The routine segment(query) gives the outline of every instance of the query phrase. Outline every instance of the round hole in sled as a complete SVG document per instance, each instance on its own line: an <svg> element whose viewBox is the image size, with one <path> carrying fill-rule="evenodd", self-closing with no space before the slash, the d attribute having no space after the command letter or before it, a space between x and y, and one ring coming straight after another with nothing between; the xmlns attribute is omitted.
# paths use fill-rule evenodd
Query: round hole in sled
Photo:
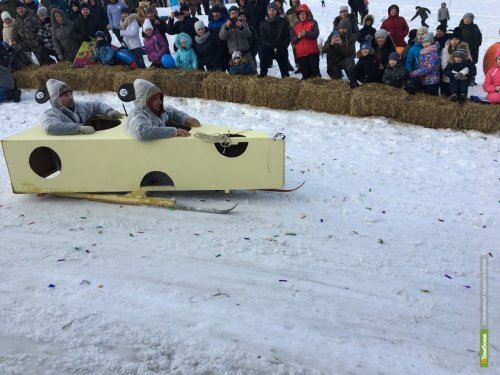
<svg viewBox="0 0 500 375"><path fill-rule="evenodd" d="M174 186L173 180L165 173L160 171L151 171L146 174L143 178L140 184L141 187L150 186Z"/></svg>
<svg viewBox="0 0 500 375"><path fill-rule="evenodd" d="M237 157L241 155L246 151L248 144L248 142L239 142L238 144L226 146L221 143L215 143L215 146L219 153L224 156L232 158ZM231 134L227 135L231 138L234 137L241 137L245 138L245 136L244 135L236 134Z"/></svg>
<svg viewBox="0 0 500 375"><path fill-rule="evenodd" d="M86 123L86 125L94 127L96 131L101 131L113 128L121 124L121 120L102 117L97 116L99 117L94 117L89 119Z"/></svg>
<svg viewBox="0 0 500 375"><path fill-rule="evenodd" d="M61 171L62 167L61 159L55 151L48 147L39 147L32 151L29 158L29 164L32 170L39 176L43 178L53 178L59 175Z"/></svg>

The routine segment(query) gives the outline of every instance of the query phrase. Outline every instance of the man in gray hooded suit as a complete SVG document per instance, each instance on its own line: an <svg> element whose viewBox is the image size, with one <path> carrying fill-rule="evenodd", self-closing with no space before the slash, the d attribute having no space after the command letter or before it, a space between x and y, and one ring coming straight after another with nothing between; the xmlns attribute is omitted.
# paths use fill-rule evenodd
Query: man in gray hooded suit
<svg viewBox="0 0 500 375"><path fill-rule="evenodd" d="M136 79L133 84L136 99L134 101L135 108L129 115L125 128L126 132L133 138L143 141L159 139L180 136L185 137L190 136L189 131L183 128L200 127L200 122L195 118L190 116L186 113L176 109L163 103L163 93L156 85L146 80L140 79Z"/></svg>
<svg viewBox="0 0 500 375"><path fill-rule="evenodd" d="M49 135L64 135L87 134L95 133L94 127L85 125L90 118L96 115L102 115L111 118L121 118L123 115L118 111L99 101L75 102L73 96L73 92L70 86L63 82L53 79L49 79L46 84L47 89L52 107L44 111L40 120L42 126Z"/></svg>

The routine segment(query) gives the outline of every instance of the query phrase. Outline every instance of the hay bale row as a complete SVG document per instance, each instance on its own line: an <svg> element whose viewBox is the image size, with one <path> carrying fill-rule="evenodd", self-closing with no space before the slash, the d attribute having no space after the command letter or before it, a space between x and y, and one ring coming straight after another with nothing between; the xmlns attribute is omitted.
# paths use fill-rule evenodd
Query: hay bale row
<svg viewBox="0 0 500 375"><path fill-rule="evenodd" d="M137 78L143 78L156 84L169 96L185 97L224 101L285 110L302 109L335 114L346 114L354 116L383 116L403 122L434 128L443 128L475 130L488 133L500 131L500 105L485 105L469 102L462 104L453 103L442 97L438 98L422 94L410 96L404 90L377 84L366 84L354 90L350 89L347 81L327 80L319 78L303 81L292 78L279 79L274 77L259 79L255 76L231 76L224 73L210 73L202 71L189 71L176 69L168 70L155 68L131 70L123 66L112 67L99 65L76 69L64 62L53 66L29 66L14 73L19 87L36 89L43 86L49 77L64 81L74 88L91 92L116 91L123 83L130 83Z"/></svg>
<svg viewBox="0 0 500 375"><path fill-rule="evenodd" d="M222 101L227 101L235 103L245 104L248 103L247 98L247 92L244 88L248 85L249 78L244 76L234 76L219 72L208 75L202 82L202 94L204 99Z"/></svg>
<svg viewBox="0 0 500 375"><path fill-rule="evenodd" d="M296 99L296 106L301 109L310 110L318 112L324 112L332 114L349 114L350 104L352 92L349 88L347 81L333 80L327 80L318 78L317 78L301 82L300 90Z"/></svg>

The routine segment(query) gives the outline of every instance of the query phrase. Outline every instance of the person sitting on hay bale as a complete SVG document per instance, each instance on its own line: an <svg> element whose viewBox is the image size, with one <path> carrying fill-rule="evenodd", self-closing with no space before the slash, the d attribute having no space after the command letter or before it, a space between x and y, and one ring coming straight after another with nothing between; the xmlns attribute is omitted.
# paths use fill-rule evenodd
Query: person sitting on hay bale
<svg viewBox="0 0 500 375"><path fill-rule="evenodd" d="M438 52L438 47L434 42L434 38L432 33L428 33L423 37L422 42L423 48L420 52L419 67L411 72L410 71L410 76L416 80L418 79L421 90L430 95L438 96L440 77L440 58Z"/></svg>
<svg viewBox="0 0 500 375"><path fill-rule="evenodd" d="M134 105L135 107L128 117L125 127L127 134L136 139L142 141L153 140L173 137L178 136L185 137L190 136L189 129L192 127L201 127L200 122L195 118L190 116L186 113L164 104L163 100L164 96L161 90L154 84L146 80L140 79L136 79L133 84L135 95Z"/></svg>
<svg viewBox="0 0 500 375"><path fill-rule="evenodd" d="M398 88L404 87L406 88L412 83L409 79L409 74L404 65L400 61L400 55L396 52L392 52L389 56L388 64L382 78L383 83Z"/></svg>
<svg viewBox="0 0 500 375"><path fill-rule="evenodd" d="M365 42L361 44L360 49L357 53L358 62L356 64L356 77L357 81L364 84L373 82L378 83L382 83L382 71L379 70L377 61L375 58L373 49L370 43L365 41Z"/></svg>
<svg viewBox="0 0 500 375"><path fill-rule="evenodd" d="M95 35L96 39L95 55L92 60L103 65L115 65L114 58L114 52L110 42L106 38L106 34L102 31L97 31Z"/></svg>
<svg viewBox="0 0 500 375"><path fill-rule="evenodd" d="M452 55L450 61L444 69L443 74L449 77L450 81L450 85L451 101L455 101L466 102L470 77L476 76L476 69L475 65L471 60L467 60L467 50L463 49L457 49Z"/></svg>
<svg viewBox="0 0 500 375"><path fill-rule="evenodd" d="M375 57L377 61L379 71L382 76L384 70L387 65L389 56L392 52L396 52L395 45L389 32L384 29L380 29L376 31L375 36L371 41L374 51Z"/></svg>
<svg viewBox="0 0 500 375"><path fill-rule="evenodd" d="M75 102L73 96L73 92L70 86L63 82L53 79L49 79L46 84L47 93L49 96L52 107L43 112L40 121L41 125L49 135L64 135L91 134L95 133L95 127L84 125L90 118L96 115L102 115L111 118L122 118L122 114L102 102L97 100L86 102Z"/></svg>
<svg viewBox="0 0 500 375"><path fill-rule="evenodd" d="M232 75L251 75L255 74L255 70L253 69L251 64L248 60L248 56L242 54L239 50L235 50L232 55L230 62L230 66L229 73Z"/></svg>
<svg viewBox="0 0 500 375"><path fill-rule="evenodd" d="M487 91L487 99L493 103L500 104L500 50L497 50L495 57L496 66L492 67L487 73L483 84L483 88L486 93Z"/></svg>
<svg viewBox="0 0 500 375"><path fill-rule="evenodd" d="M327 40L323 46L322 50L327 56L327 72L330 77L338 80L342 79L342 70L345 71L350 82L350 87L355 88L359 86L356 80L355 65L354 59L356 52L355 46L356 40L355 36L350 32L350 22L348 18L344 18L339 22L338 31L334 31L328 36Z"/></svg>

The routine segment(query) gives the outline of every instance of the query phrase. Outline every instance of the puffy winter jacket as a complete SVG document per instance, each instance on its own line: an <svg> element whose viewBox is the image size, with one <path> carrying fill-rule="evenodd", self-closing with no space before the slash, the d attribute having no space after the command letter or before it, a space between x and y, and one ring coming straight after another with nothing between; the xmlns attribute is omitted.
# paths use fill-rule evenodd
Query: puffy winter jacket
<svg viewBox="0 0 500 375"><path fill-rule="evenodd" d="M73 62L76 55L81 44L81 39L75 26L67 17L64 13L58 9L52 9L51 14L51 18L52 26L51 30L55 51L60 59ZM62 24L58 24L55 18L55 13L61 14L63 18Z"/></svg>
<svg viewBox="0 0 500 375"><path fill-rule="evenodd" d="M320 32L319 31L318 23L314 20L311 12L309 8L306 4L302 4L297 7L296 12L297 14L301 12L306 12L307 16L306 20L302 22L300 20L296 23L291 32L291 43L295 45L295 51L298 58L320 53L317 41ZM304 37L298 39L298 34L303 31L305 32Z"/></svg>
<svg viewBox="0 0 500 375"><path fill-rule="evenodd" d="M181 33L176 36L175 43L177 50L175 58L175 62L177 67L185 69L197 69L198 65L197 57L192 47L192 39L187 33ZM186 39L186 46L185 48L181 46L181 39Z"/></svg>
<svg viewBox="0 0 500 375"><path fill-rule="evenodd" d="M141 141L161 139L164 138L175 137L177 133L177 129L173 127L173 123L184 124L189 117L189 115L170 106L164 105L164 112L159 116L154 113L147 105L147 100L153 95L162 91L159 88L150 82L142 79L136 79L133 84L136 98L134 101L135 108L131 111L125 125L126 132L132 137Z"/></svg>
<svg viewBox="0 0 500 375"><path fill-rule="evenodd" d="M431 45L431 46L424 48L420 51L419 67L415 70L409 73L411 77L418 77L421 84L425 86L437 83L439 83L440 79L440 58L438 52L438 46L435 44Z"/></svg>
<svg viewBox="0 0 500 375"><path fill-rule="evenodd" d="M68 108L63 106L59 97L59 88L66 83L53 79L49 79L46 84L52 107L44 111L40 120L41 125L49 135L73 135L79 133L79 127L84 124L92 117L96 115L108 115L113 109L101 101L79 102L75 101L75 107L73 111Z"/></svg>
<svg viewBox="0 0 500 375"><path fill-rule="evenodd" d="M153 33L149 36L145 36L144 40L144 44L147 54L148 59L153 63L160 66L162 56L169 53L169 47L168 43L164 37L160 35L160 33L155 29L153 29Z"/></svg>
<svg viewBox="0 0 500 375"><path fill-rule="evenodd" d="M497 65L490 69L487 73L484 80L483 87L484 91L487 92L487 99L494 103L500 104L500 93L494 89L500 85L500 67ZM495 55L495 61L500 55L500 50Z"/></svg>
<svg viewBox="0 0 500 375"><path fill-rule="evenodd" d="M405 37L409 34L409 27L406 21L403 17L399 16L399 7L393 3L388 9L388 17L382 24L380 28L390 32L392 38L396 47L406 47ZM395 16L390 16L390 10L394 7L397 11Z"/></svg>

